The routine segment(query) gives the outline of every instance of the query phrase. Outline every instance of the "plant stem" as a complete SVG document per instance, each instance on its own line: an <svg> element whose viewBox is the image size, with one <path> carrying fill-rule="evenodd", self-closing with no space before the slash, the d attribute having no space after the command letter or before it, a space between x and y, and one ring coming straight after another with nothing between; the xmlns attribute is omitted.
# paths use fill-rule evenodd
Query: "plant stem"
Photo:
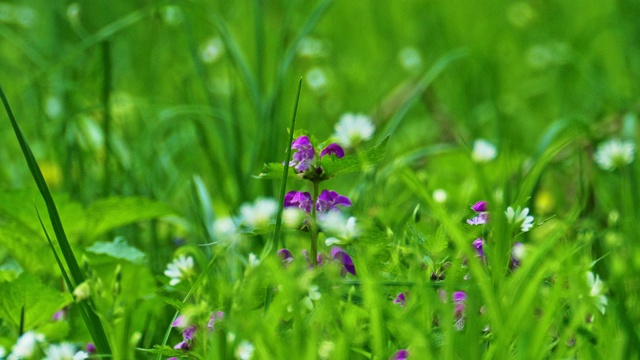
<svg viewBox="0 0 640 360"><path fill-rule="evenodd" d="M318 263L317 259L318 251L318 233L319 231L317 222L316 205L318 196L319 184L317 181L313 181L313 194L312 199L310 232L311 240L311 247L310 245L311 252L310 256L312 266L315 267Z"/></svg>

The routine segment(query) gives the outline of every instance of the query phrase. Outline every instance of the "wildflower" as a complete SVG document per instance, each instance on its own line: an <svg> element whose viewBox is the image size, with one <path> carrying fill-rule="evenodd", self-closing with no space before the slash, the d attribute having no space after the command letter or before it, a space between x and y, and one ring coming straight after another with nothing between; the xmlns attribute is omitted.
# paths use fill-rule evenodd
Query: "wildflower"
<svg viewBox="0 0 640 360"><path fill-rule="evenodd" d="M171 286L175 286L183 280L189 279L194 273L194 262L193 257L181 255L171 263L168 264L167 268L164 272L164 275L171 278L170 283Z"/></svg>
<svg viewBox="0 0 640 360"><path fill-rule="evenodd" d="M307 71L305 75L305 79L307 84L311 90L318 94L323 94L326 90L329 82L327 76L325 72L322 68L318 67L314 67Z"/></svg>
<svg viewBox="0 0 640 360"><path fill-rule="evenodd" d="M46 355L45 360L83 360L88 358L89 354L84 351L76 351L75 346L67 342L57 344L53 344L48 347L46 351Z"/></svg>
<svg viewBox="0 0 640 360"><path fill-rule="evenodd" d="M477 201L471 208L473 211L480 213L485 212L488 210L488 206L486 201Z"/></svg>
<svg viewBox="0 0 640 360"><path fill-rule="evenodd" d="M320 299L322 294L318 291L319 287L315 285L311 285L308 290L308 296L304 297L302 301L305 306L310 310L313 310L314 306L314 302Z"/></svg>
<svg viewBox="0 0 640 360"><path fill-rule="evenodd" d="M286 265L290 264L294 259L292 254L289 249L284 248L279 250L278 249L277 253L282 259L283 264Z"/></svg>
<svg viewBox="0 0 640 360"><path fill-rule="evenodd" d="M268 227L278 210L278 205L275 199L269 198L259 198L252 204L243 204L240 208L240 213L244 224L251 228L256 229Z"/></svg>
<svg viewBox="0 0 640 360"><path fill-rule="evenodd" d="M493 160L497 155L497 150L495 146L487 140L482 139L478 139L474 141L472 153L472 158L474 162L479 163L489 162Z"/></svg>
<svg viewBox="0 0 640 360"><path fill-rule="evenodd" d="M526 250L524 245L520 242L516 242L513 246L511 253L511 258L510 267L512 270L518 268L522 259L525 255Z"/></svg>
<svg viewBox="0 0 640 360"><path fill-rule="evenodd" d="M389 360L405 360L409 358L409 353L407 350L403 349L402 349L400 350L399 350L390 357Z"/></svg>
<svg viewBox="0 0 640 360"><path fill-rule="evenodd" d="M56 322L65 320L65 319L67 315L67 310L68 309L64 308L54 313L54 314L51 319L51 321Z"/></svg>
<svg viewBox="0 0 640 360"><path fill-rule="evenodd" d="M433 193L433 198L437 203L441 203L441 204L446 202L448 196L446 191L442 189L436 189Z"/></svg>
<svg viewBox="0 0 640 360"><path fill-rule="evenodd" d="M326 47L322 40L310 37L306 37L301 40L298 46L297 52L300 57L312 59L316 58L320 58L326 55Z"/></svg>
<svg viewBox="0 0 640 360"><path fill-rule="evenodd" d="M337 192L328 190L323 190L317 199L316 208L320 213L324 213L331 210L335 209L337 205L344 206L351 206L352 204L350 200L346 197L338 194Z"/></svg>
<svg viewBox="0 0 640 360"><path fill-rule="evenodd" d="M338 143L343 146L352 148L364 141L371 139L375 130L375 127L370 117L363 114L344 113L340 118L334 129L335 130L334 137L336 137Z"/></svg>
<svg viewBox="0 0 640 360"><path fill-rule="evenodd" d="M260 264L260 260L254 253L250 253L248 257L248 266L252 268L255 267L256 267Z"/></svg>
<svg viewBox="0 0 640 360"><path fill-rule="evenodd" d="M293 154L293 160L290 165L294 167L298 172L303 172L308 169L315 156L315 151L307 136L302 136L294 140L292 144L291 148L297 152Z"/></svg>
<svg viewBox="0 0 640 360"><path fill-rule="evenodd" d="M45 340L44 335L37 333L33 331L28 331L20 336L16 343L12 348L12 351L8 359L16 359L29 358L33 356L36 352L39 344Z"/></svg>
<svg viewBox="0 0 640 360"><path fill-rule="evenodd" d="M0 359L3 359L5 357L6 353L6 349L2 346L0 346Z"/></svg>
<svg viewBox="0 0 640 360"><path fill-rule="evenodd" d="M320 156L323 157L326 155L332 155L330 154L336 155L337 158L341 158L344 157L344 150L341 146L336 143L332 143L326 147L321 151Z"/></svg>
<svg viewBox="0 0 640 360"><path fill-rule="evenodd" d="M286 194L285 193L284 204L285 207L297 207L302 210L308 213L311 211L312 202L312 198L309 192L291 191Z"/></svg>
<svg viewBox="0 0 640 360"><path fill-rule="evenodd" d="M398 305L402 307L405 307L406 305L406 297L408 294L408 292L404 291L406 292L399 293L393 301L393 303Z"/></svg>
<svg viewBox="0 0 640 360"><path fill-rule="evenodd" d="M338 211L329 211L318 219L320 229L326 234L330 234L338 237L342 239L351 239L359 235L359 230L356 224L356 217L348 217L348 218Z"/></svg>
<svg viewBox="0 0 640 360"><path fill-rule="evenodd" d="M587 282L590 289L589 295L593 298L595 305L602 314L604 314L608 303L608 299L603 293L603 289L604 283L600 280L599 276L590 271L586 273L587 278Z"/></svg>
<svg viewBox="0 0 640 360"><path fill-rule="evenodd" d="M203 62L208 64L213 63L218 60L224 51L224 48L221 40L218 36L213 38L211 38L201 46L200 52L200 56Z"/></svg>
<svg viewBox="0 0 640 360"><path fill-rule="evenodd" d="M90 342L88 344L87 342L86 349L87 353L91 354L95 354L97 351L97 349L94 343Z"/></svg>
<svg viewBox="0 0 640 360"><path fill-rule="evenodd" d="M215 237L215 241L217 242L221 241L225 243L230 244L234 243L239 238L237 232L238 228L234 219L230 217L221 217L223 218L218 218L214 221L212 230Z"/></svg>
<svg viewBox="0 0 640 360"><path fill-rule="evenodd" d="M455 306L455 317L456 321L454 327L458 330L462 330L465 324L464 320L465 302L467 298L467 294L463 291L455 291L452 296Z"/></svg>
<svg viewBox="0 0 640 360"><path fill-rule="evenodd" d="M601 169L608 171L612 171L616 169L630 164L634 158L635 144L630 141L623 141L616 139L612 139L599 145L597 150L594 155L594 160Z"/></svg>
<svg viewBox="0 0 640 360"><path fill-rule="evenodd" d="M341 248L336 246L331 248L331 258L340 262L343 267L342 276L345 276L347 271L353 275L356 275L356 270L351 257Z"/></svg>
<svg viewBox="0 0 640 360"><path fill-rule="evenodd" d="M482 238L478 238L472 242L473 246L476 248L477 254L481 259L485 259L485 255L483 249L484 242Z"/></svg>
<svg viewBox="0 0 640 360"><path fill-rule="evenodd" d="M521 232L528 232L533 226L534 217L529 215L529 209L527 208L521 209L519 206L515 211L512 207L508 207L505 214L509 223L516 224L520 224Z"/></svg>
<svg viewBox="0 0 640 360"><path fill-rule="evenodd" d="M478 201L470 208L478 214L471 219L467 219L467 223L470 225L480 225L488 223L488 206L486 201Z"/></svg>
<svg viewBox="0 0 640 360"><path fill-rule="evenodd" d="M420 53L416 48L412 47L404 47L398 55L399 62L405 70L413 72L414 71L419 70L422 64L422 59Z"/></svg>
<svg viewBox="0 0 640 360"><path fill-rule="evenodd" d="M195 325L189 325L186 317L182 315L177 317L171 325L171 327L175 327L182 328L182 332L183 340L179 343L174 346L174 349L179 350L189 350L191 347L191 342L195 336L197 329Z"/></svg>
<svg viewBox="0 0 640 360"><path fill-rule="evenodd" d="M302 225L304 218L304 211L298 208L294 207L286 207L283 212L283 222L287 227L292 228L298 228Z"/></svg>
<svg viewBox="0 0 640 360"><path fill-rule="evenodd" d="M235 353L236 357L237 358L241 360L248 360L252 358L255 349L253 345L248 341L245 340L240 343L237 348Z"/></svg>
<svg viewBox="0 0 640 360"><path fill-rule="evenodd" d="M215 323L223 320L225 315L224 312L220 311L215 311L217 312L212 313L209 320L207 324L207 328L210 332L215 330Z"/></svg>

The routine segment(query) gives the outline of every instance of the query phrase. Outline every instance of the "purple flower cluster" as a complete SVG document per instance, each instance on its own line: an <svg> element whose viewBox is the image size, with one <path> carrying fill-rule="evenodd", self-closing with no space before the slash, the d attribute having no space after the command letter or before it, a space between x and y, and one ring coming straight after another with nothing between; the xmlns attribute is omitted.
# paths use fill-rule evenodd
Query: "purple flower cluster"
<svg viewBox="0 0 640 360"><path fill-rule="evenodd" d="M177 327L182 329L183 340L173 347L177 350L182 350L186 351L191 349L192 342L196 335L197 331L197 326L193 324L189 324L188 319L183 315L179 315L174 321L171 325L171 327ZM224 312L220 311L216 311L210 315L209 320L206 326L207 330L211 332L215 330L215 323L224 319Z"/></svg>
<svg viewBox="0 0 640 360"><path fill-rule="evenodd" d="M315 206L316 210L320 213L325 213L337 208L338 205L345 207L353 205L348 197L340 195L336 192L331 190L323 190L318 197ZM284 207L297 207L310 214L313 201L310 192L290 191L285 195L284 202Z"/></svg>
<svg viewBox="0 0 640 360"><path fill-rule="evenodd" d="M293 155L289 166L293 166L298 173L302 173L313 167L313 162L316 157L316 151L309 139L308 136L300 136L292 142L291 148L296 151ZM344 151L342 147L336 143L332 143L323 149L320 153L320 158L329 155L334 155L339 158L344 157Z"/></svg>
<svg viewBox="0 0 640 360"><path fill-rule="evenodd" d="M335 246L331 248L330 255L330 259L338 263L342 266L342 277L346 276L346 272L356 276L356 269L352 259L350 255L343 249L339 247ZM285 248L278 250L278 254L281 258L284 265L290 264L294 259L294 258L290 250ZM318 253L317 260L317 264L321 265L324 263L322 255ZM307 262L311 262L306 251L307 250L303 250L303 255L307 260Z"/></svg>
<svg viewBox="0 0 640 360"><path fill-rule="evenodd" d="M467 222L470 225L480 225L488 223L488 206L486 201L479 201L472 206L471 209L476 212L477 215L471 219L468 219Z"/></svg>

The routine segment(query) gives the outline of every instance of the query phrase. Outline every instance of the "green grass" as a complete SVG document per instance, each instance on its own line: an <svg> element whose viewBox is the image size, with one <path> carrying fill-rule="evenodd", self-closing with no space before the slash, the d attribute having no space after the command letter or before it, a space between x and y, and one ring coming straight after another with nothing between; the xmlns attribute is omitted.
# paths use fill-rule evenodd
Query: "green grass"
<svg viewBox="0 0 640 360"><path fill-rule="evenodd" d="M603 170L593 159L599 145L614 138L637 143L640 72L638 9L633 1L568 3L443 1L359 2L320 0L214 2L210 1L29 1L0 3L0 50L2 98L7 113L0 137L0 358L7 357L22 334L31 330L46 337L31 358L43 358L50 345L70 341L78 350L93 341L102 357L118 359L168 358L229 359L251 344L254 359L387 359L400 349L408 349L411 358L627 359L640 352L640 249L637 244L640 165L634 160L612 171ZM357 274L344 277L324 241L333 234L312 216L303 232L289 226L282 195L293 190L316 194L325 189L350 197L352 205L340 211L355 218L359 233L342 239L341 246L353 259ZM368 114L377 128L371 139L349 150L344 158L322 157L323 181L309 181L281 162L296 152L287 145L304 133L318 149L333 142L334 126L345 112ZM180 255L193 258L194 269L175 286L163 272ZM534 218L534 228L524 233L503 216L508 207L527 207ZM198 328L189 351L172 349L183 339L179 329L169 326L181 314ZM482 137L497 146L497 158L487 162L472 161L474 141ZM252 226L249 206L263 196L277 204L265 219ZM472 226L465 221L477 215L469 208L480 199L489 202L489 224ZM607 303L603 314L587 280L588 270L599 276ZM315 251L316 245L326 264L311 270L301 250ZM451 294L466 291L463 328ZM513 244L522 243L526 252L517 269L511 267ZM285 244L295 259L285 267L276 252ZM478 257L472 241L482 236L486 258ZM210 331L206 326L215 311L225 312ZM403 291L407 300L403 308L392 301ZM64 319L56 322L50 316L64 308ZM79 300L77 289L88 289L89 298ZM446 192L444 202L433 195Z"/></svg>

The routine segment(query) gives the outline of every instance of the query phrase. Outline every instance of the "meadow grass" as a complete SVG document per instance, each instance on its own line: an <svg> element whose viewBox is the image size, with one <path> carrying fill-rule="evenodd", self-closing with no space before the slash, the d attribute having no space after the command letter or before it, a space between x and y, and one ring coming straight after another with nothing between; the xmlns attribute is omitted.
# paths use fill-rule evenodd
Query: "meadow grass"
<svg viewBox="0 0 640 360"><path fill-rule="evenodd" d="M178 358L211 359L547 359L630 359L640 354L640 276L638 163L635 159L640 68L638 9L632 1L567 3L442 1L361 2L315 1L121 1L111 2L30 0L0 4L0 58L5 69L0 92L7 115L0 136L0 359L155 359Z"/></svg>

